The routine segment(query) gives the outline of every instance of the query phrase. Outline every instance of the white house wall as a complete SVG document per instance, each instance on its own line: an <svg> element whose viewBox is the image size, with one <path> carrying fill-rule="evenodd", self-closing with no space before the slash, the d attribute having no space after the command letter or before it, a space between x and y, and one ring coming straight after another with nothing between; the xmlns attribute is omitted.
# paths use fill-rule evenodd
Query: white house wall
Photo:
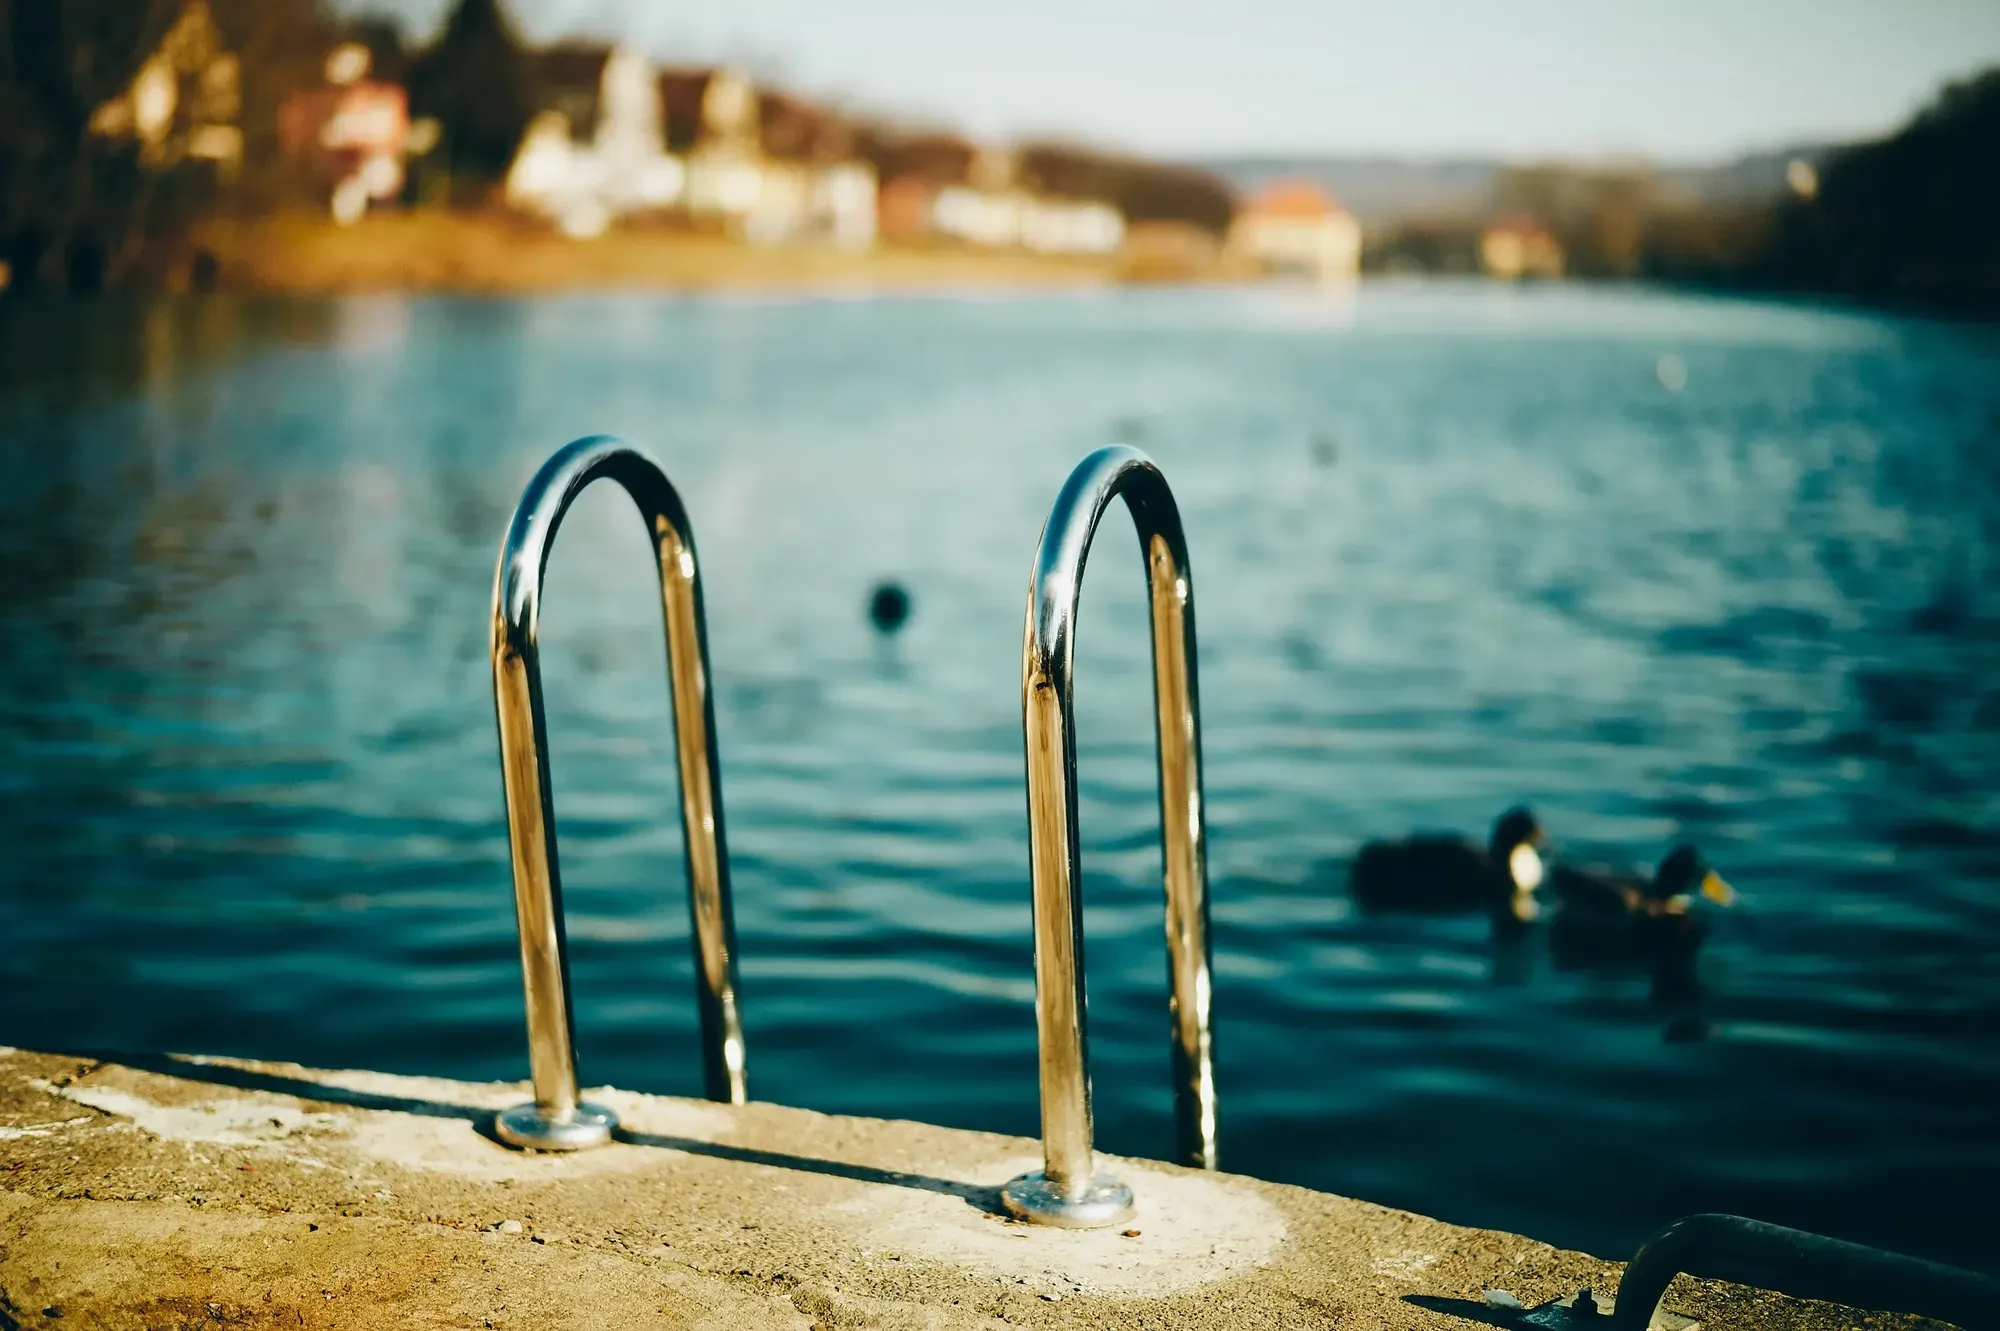
<svg viewBox="0 0 2000 1331"><path fill-rule="evenodd" d="M1047 199L1009 192L983 191L965 187L949 187L940 191L932 205L932 226L937 232L978 246L994 248L1019 246L1043 254L1106 254L1116 252L1125 240L1124 216L1108 204Z"/></svg>
<svg viewBox="0 0 2000 1331"><path fill-rule="evenodd" d="M878 230L878 181L874 169L865 163L854 162L837 165L821 170L815 183L813 209L817 221L835 245L843 249L857 250L869 248L876 242Z"/></svg>
<svg viewBox="0 0 2000 1331"><path fill-rule="evenodd" d="M511 206L549 218L572 236L600 235L618 217L682 205L694 217L720 219L728 228L757 243L785 243L812 235L848 249L868 249L877 237L877 183L873 168L859 161L821 167L765 160L755 149L743 107L755 107L747 85L720 78L704 106L705 140L684 159L666 152L656 70L640 55L618 47L607 60L601 78L599 125L589 143L578 143L568 120L556 111L542 113L529 127L507 177L504 193Z"/></svg>
<svg viewBox="0 0 2000 1331"><path fill-rule="evenodd" d="M666 151L655 69L644 57L622 47L613 49L601 74L599 122L589 143L578 144L568 119L558 112L544 112L532 122L513 163L504 188L510 205L552 219L567 233L581 238L601 234L617 217L677 205L688 191L689 174L686 163Z"/></svg>
<svg viewBox="0 0 2000 1331"><path fill-rule="evenodd" d="M1239 248L1259 264L1272 270L1302 273L1325 280L1340 280L1353 277L1358 271L1361 242L1359 225L1350 215L1344 213L1318 217L1252 217L1238 221Z"/></svg>

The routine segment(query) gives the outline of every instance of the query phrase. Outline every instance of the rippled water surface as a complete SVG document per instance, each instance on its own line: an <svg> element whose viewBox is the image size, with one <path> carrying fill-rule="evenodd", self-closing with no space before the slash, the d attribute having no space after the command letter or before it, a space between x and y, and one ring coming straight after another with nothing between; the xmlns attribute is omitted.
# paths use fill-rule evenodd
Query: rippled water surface
<svg viewBox="0 0 2000 1331"><path fill-rule="evenodd" d="M686 497L704 559L754 1095L788 1104L1033 1134L1036 1097L1019 683L1023 588L1042 516L1072 462L1113 438L1150 450L1180 496L1197 576L1225 1166L1614 1254L1676 1214L1728 1209L1989 1268L2000 1144L2000 335L1846 312L1629 292L1373 286L1347 304L1257 291L974 300L368 299L313 305L18 306L0 312L0 1040L52 1048L183 1049L486 1079L525 1075L521 999L485 649L493 555L518 490L549 450L584 432L624 433L660 458ZM700 1088L664 658L644 534L616 489L598 487L575 508L551 562L544 658L585 1080L686 1095ZM1540 940L1496 948L1481 921L1363 919L1345 899L1345 861L1364 838L1423 826L1483 829L1509 801L1531 800L1565 854L1650 863L1676 836L1696 838L1744 895L1703 952L1700 1003L1661 1007L1642 974L1554 969ZM1077 667L1093 1053L1101 1145L1164 1156L1171 1134L1148 655L1137 547L1114 512L1088 578ZM862 612L879 576L904 579L916 609L901 637L879 641Z"/></svg>

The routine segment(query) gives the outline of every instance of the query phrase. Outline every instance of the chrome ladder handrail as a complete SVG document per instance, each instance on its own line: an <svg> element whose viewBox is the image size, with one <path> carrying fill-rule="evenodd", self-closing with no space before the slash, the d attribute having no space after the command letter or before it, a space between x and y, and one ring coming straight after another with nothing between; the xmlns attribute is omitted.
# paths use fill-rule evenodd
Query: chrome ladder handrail
<svg viewBox="0 0 2000 1331"><path fill-rule="evenodd" d="M1160 470L1146 455L1130 447L1111 445L1080 461L1058 495L1039 541L1029 588L1023 651L1023 708L1035 939L1036 998L1044 1168L1007 1183L1001 1199L1017 1216L1041 1223L1080 1228L1117 1224L1134 1211L1130 1188L1095 1169L1088 1065L1073 703L1073 648L1082 574L1094 531L1109 501L1122 494L1137 530L1148 586L1151 617L1178 1152L1181 1162L1210 1170L1217 1167L1208 902L1191 574L1178 508Z"/></svg>
<svg viewBox="0 0 2000 1331"><path fill-rule="evenodd" d="M492 669L521 950L534 1101L500 1113L496 1134L515 1147L571 1151L608 1141L617 1121L612 1111L580 1101L538 645L542 586L548 555L563 516L579 493L600 477L621 484L647 522L660 577L679 772L706 1096L712 1100L740 1104L747 1099L743 1040L737 996L736 949L701 589L692 533L681 499L663 472L645 456L617 438L596 435L571 442L548 459L527 486L508 526L496 570L492 618Z"/></svg>
<svg viewBox="0 0 2000 1331"><path fill-rule="evenodd" d="M1855 1309L1913 1314L1953 1323L1967 1329L2000 1328L2000 1280L1994 1276L1734 1215L1709 1213L1683 1217L1643 1241L1624 1271L1616 1293L1611 1331L1647 1331L1672 1279L1681 1273L1785 1293L1791 1297L1838 1303Z"/></svg>

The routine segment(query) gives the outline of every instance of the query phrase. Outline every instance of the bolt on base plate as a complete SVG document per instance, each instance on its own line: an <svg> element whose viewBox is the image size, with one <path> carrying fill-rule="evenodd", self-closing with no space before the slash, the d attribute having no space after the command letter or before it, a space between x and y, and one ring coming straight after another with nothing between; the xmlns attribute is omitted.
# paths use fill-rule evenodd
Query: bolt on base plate
<svg viewBox="0 0 2000 1331"><path fill-rule="evenodd" d="M532 1102L501 1111L495 1118L494 1129L500 1140L517 1148L555 1152L575 1151L597 1146L609 1141L618 1121L615 1113L598 1105L579 1103L568 1115L558 1118L546 1113L540 1105Z"/></svg>
<svg viewBox="0 0 2000 1331"><path fill-rule="evenodd" d="M1056 1188L1041 1170L1013 1178L1001 1189L1001 1202L1014 1217L1030 1223L1073 1229L1101 1228L1125 1222L1135 1215L1134 1197L1128 1186L1107 1174L1097 1174L1081 1195L1071 1196Z"/></svg>

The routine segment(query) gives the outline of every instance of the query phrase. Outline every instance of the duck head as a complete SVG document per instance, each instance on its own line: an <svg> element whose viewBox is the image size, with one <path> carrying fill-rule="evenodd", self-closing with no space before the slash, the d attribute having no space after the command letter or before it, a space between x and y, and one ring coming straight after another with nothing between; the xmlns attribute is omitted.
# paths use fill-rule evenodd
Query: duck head
<svg viewBox="0 0 2000 1331"><path fill-rule="evenodd" d="M1494 865L1502 866L1511 889L1500 913L1518 923L1526 923L1538 917L1540 907L1535 893L1546 875L1539 849L1547 839L1538 821L1527 807L1517 806L1503 813L1494 826L1489 845L1489 854Z"/></svg>
<svg viewBox="0 0 2000 1331"><path fill-rule="evenodd" d="M1676 846L1662 861L1646 894L1647 913L1657 915L1687 915L1692 909L1697 897L1721 906L1731 906L1736 900L1735 891L1708 863L1700 851L1690 843Z"/></svg>

